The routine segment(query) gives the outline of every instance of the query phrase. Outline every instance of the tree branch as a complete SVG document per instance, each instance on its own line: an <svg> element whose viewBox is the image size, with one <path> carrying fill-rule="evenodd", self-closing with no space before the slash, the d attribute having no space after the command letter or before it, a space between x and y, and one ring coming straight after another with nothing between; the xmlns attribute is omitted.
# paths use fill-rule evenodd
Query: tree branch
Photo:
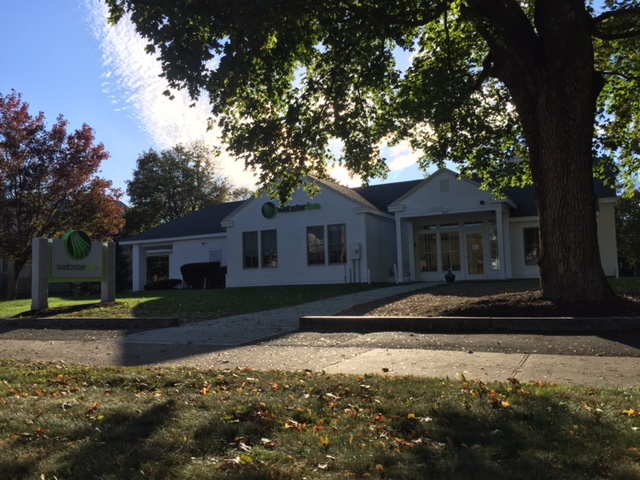
<svg viewBox="0 0 640 480"><path fill-rule="evenodd" d="M635 80L636 81L640 81L640 76L635 76L613 71L601 71L600 73L603 75L616 76L620 77L626 80L631 81Z"/></svg>
<svg viewBox="0 0 640 480"><path fill-rule="evenodd" d="M632 7L623 9L605 12L597 17L593 19L593 36L602 40L612 40L632 38L640 35L640 7ZM601 29L606 26L607 20L612 20L614 29L621 26L622 30L618 32L612 31L605 31Z"/></svg>

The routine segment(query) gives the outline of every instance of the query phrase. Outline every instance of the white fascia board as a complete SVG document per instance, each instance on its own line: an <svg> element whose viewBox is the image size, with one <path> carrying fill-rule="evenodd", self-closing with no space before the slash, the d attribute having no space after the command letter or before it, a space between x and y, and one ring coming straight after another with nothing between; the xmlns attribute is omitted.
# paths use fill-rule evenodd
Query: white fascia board
<svg viewBox="0 0 640 480"><path fill-rule="evenodd" d="M509 217L509 223L520 222L540 221L538 216L527 216L525 217Z"/></svg>
<svg viewBox="0 0 640 480"><path fill-rule="evenodd" d="M494 200L490 202L492 204L496 204L505 203L514 209L517 208L517 204L512 200L510 198L506 197L505 199L500 199Z"/></svg>
<svg viewBox="0 0 640 480"><path fill-rule="evenodd" d="M373 210L367 207L359 207L353 210L357 214L370 214L379 216L390 219L394 218L394 216L390 214L377 210Z"/></svg>
<svg viewBox="0 0 640 480"><path fill-rule="evenodd" d="M225 233L210 234L204 235L187 236L183 237L176 237L160 238L137 241L122 241L118 243L121 245L140 245L157 244L161 244L180 241L199 240L204 239L221 238L225 238L227 234Z"/></svg>
<svg viewBox="0 0 640 480"><path fill-rule="evenodd" d="M405 209L405 205L399 204L401 205L394 205L388 206L388 211L393 213L394 212L403 212Z"/></svg>

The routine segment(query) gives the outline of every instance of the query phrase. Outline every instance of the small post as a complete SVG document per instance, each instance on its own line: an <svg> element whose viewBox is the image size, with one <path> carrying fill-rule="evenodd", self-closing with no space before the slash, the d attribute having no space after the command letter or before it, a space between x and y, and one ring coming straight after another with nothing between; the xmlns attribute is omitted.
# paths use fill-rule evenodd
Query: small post
<svg viewBox="0 0 640 480"><path fill-rule="evenodd" d="M49 243L47 238L32 238L32 276L31 280L32 300L31 309L35 311L48 308L48 279Z"/></svg>
<svg viewBox="0 0 640 480"><path fill-rule="evenodd" d="M106 272L103 271L104 280L101 283L101 303L107 303L114 302L116 298L116 284L115 277L116 264L115 243L111 242L103 243L103 247L106 251L106 264L102 268L106 268Z"/></svg>

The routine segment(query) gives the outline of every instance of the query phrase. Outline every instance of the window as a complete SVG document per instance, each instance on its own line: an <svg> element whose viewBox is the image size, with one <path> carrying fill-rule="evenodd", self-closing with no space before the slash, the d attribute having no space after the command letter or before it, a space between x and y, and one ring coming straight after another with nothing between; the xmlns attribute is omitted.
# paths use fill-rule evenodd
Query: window
<svg viewBox="0 0 640 480"><path fill-rule="evenodd" d="M441 241L441 252L442 270L460 270L460 247L459 236L457 232L452 232L448 233L440 233Z"/></svg>
<svg viewBox="0 0 640 480"><path fill-rule="evenodd" d="M258 268L259 266L258 232L243 232L243 268Z"/></svg>
<svg viewBox="0 0 640 480"><path fill-rule="evenodd" d="M261 232L261 250L262 266L263 268L276 267L278 258L277 249L277 230L267 230Z"/></svg>
<svg viewBox="0 0 640 480"><path fill-rule="evenodd" d="M324 230L324 226L313 226L311 227L307 227L307 243L308 265L324 265L325 261Z"/></svg>
<svg viewBox="0 0 640 480"><path fill-rule="evenodd" d="M267 230L259 232L243 232L243 266L245 269L250 268L268 268L277 266L277 230Z"/></svg>
<svg viewBox="0 0 640 480"><path fill-rule="evenodd" d="M523 228L524 244L524 249L525 265L536 265L539 257L539 231L538 227L533 227L529 228Z"/></svg>
<svg viewBox="0 0 640 480"><path fill-rule="evenodd" d="M328 225L328 240L329 262L331 264L341 264L346 263L346 224L341 224L337 225Z"/></svg>
<svg viewBox="0 0 640 480"><path fill-rule="evenodd" d="M433 272L438 270L437 259L437 252L436 233L431 233L429 234L419 235L419 252L420 270L423 272Z"/></svg>

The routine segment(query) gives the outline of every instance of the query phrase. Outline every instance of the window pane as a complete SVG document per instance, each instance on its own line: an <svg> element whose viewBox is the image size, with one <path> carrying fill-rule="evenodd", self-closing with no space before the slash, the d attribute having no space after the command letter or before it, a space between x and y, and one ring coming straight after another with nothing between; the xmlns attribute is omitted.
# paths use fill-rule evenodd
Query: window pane
<svg viewBox="0 0 640 480"><path fill-rule="evenodd" d="M324 229L324 226L307 227L307 242L308 264L311 265L321 265L325 263Z"/></svg>
<svg viewBox="0 0 640 480"><path fill-rule="evenodd" d="M456 231L449 233L441 233L441 252L442 270L460 270L460 258L459 235Z"/></svg>
<svg viewBox="0 0 640 480"><path fill-rule="evenodd" d="M338 225L328 225L328 238L329 260L329 264L339 264L346 263L346 225L342 224Z"/></svg>
<svg viewBox="0 0 640 480"><path fill-rule="evenodd" d="M258 244L258 236L257 232L243 232L243 268L256 268L259 266L258 259L259 261Z"/></svg>
<svg viewBox="0 0 640 480"><path fill-rule="evenodd" d="M420 271L427 272L437 271L437 252L436 233L433 234L419 235L419 253Z"/></svg>
<svg viewBox="0 0 640 480"><path fill-rule="evenodd" d="M262 267L276 267L277 265L278 254L277 253L277 232L278 231L274 230L261 231L261 245L262 263Z"/></svg>
<svg viewBox="0 0 640 480"><path fill-rule="evenodd" d="M525 265L537 265L537 261L539 256L539 232L537 227L530 228L523 228L524 242L524 247Z"/></svg>

